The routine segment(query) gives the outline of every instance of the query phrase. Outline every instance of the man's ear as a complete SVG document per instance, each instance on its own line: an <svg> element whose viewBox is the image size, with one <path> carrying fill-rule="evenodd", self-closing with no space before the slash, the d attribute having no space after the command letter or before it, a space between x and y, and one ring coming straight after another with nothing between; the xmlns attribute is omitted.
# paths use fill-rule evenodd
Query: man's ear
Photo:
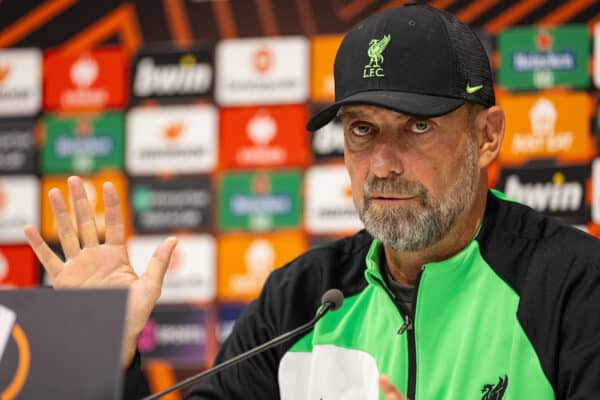
<svg viewBox="0 0 600 400"><path fill-rule="evenodd" d="M501 107L497 106L492 107L482 110L477 117L476 121L476 125L479 132L479 167L484 168L491 164L498 156L503 140L505 128L505 114Z"/></svg>

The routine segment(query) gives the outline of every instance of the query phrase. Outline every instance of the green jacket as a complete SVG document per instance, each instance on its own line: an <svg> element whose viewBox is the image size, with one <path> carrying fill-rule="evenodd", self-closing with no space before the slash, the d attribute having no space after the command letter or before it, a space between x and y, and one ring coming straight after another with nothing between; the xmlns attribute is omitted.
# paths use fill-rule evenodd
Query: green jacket
<svg viewBox="0 0 600 400"><path fill-rule="evenodd" d="M489 192L483 223L478 233L464 249L447 260L424 265L418 282L413 313L406 313L386 285L379 268L383 247L363 231L351 237L311 250L270 276L259 298L247 308L219 353L217 363L249 349L310 320L319 304L322 293L331 288L340 288L346 297L340 309L329 313L305 336L255 357L210 379L192 392L188 399L374 400L383 398L378 389L377 380L380 374L386 374L403 393L416 400L451 399L600 399L600 242L587 234L559 224L524 206L507 201L499 193Z"/></svg>

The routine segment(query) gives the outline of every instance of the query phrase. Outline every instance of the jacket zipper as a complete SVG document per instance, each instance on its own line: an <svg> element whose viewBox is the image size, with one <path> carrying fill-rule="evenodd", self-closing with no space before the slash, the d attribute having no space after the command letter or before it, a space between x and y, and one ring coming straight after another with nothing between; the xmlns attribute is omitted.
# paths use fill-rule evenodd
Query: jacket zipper
<svg viewBox="0 0 600 400"><path fill-rule="evenodd" d="M422 275L426 266L422 266L415 285L415 290L412 310L409 312L403 303L401 303L388 288L384 278L374 277L381 285L397 308L400 313L400 315L404 317L404 321L396 333L400 335L406 332L407 333L408 361L408 373L407 396L408 400L415 400L416 386L416 349L414 327L414 314L416 309L418 296L418 290Z"/></svg>
<svg viewBox="0 0 600 400"><path fill-rule="evenodd" d="M408 400L415 400L416 386L416 350L414 326L414 320L417 303L419 285L424 268L423 265L421 274L417 277L417 281L415 287L412 310L408 311L405 306L394 297L392 297L396 306L404 317L404 322L397 332L398 336L406 332L407 333L408 353L408 373L407 396Z"/></svg>

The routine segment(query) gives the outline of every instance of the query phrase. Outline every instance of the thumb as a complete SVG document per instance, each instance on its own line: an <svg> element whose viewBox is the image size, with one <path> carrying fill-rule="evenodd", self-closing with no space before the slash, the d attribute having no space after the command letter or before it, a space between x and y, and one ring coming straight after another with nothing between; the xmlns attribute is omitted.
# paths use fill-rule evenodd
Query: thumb
<svg viewBox="0 0 600 400"><path fill-rule="evenodd" d="M407 400L407 398L401 394L391 382L387 376L382 375L379 379L379 383L380 389L386 400Z"/></svg>
<svg viewBox="0 0 600 400"><path fill-rule="evenodd" d="M177 242L176 237L172 236L164 240L155 250L150 260L144 275L149 279L160 287L162 286L162 282L163 280Z"/></svg>

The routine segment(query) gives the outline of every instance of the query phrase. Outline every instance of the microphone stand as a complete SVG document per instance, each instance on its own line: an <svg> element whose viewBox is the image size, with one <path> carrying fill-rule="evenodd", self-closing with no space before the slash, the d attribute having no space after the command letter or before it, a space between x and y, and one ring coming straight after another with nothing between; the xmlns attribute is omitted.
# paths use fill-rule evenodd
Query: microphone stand
<svg viewBox="0 0 600 400"><path fill-rule="evenodd" d="M338 305L331 302L325 302L321 308L317 312L315 316L308 322L290 331L272 339L250 350L240 354L214 367L186 379L167 389L144 398L141 400L154 400L174 391L197 382L206 377L221 371L237 363L252 357L293 337L303 333L308 332L325 313L332 309L336 309Z"/></svg>

